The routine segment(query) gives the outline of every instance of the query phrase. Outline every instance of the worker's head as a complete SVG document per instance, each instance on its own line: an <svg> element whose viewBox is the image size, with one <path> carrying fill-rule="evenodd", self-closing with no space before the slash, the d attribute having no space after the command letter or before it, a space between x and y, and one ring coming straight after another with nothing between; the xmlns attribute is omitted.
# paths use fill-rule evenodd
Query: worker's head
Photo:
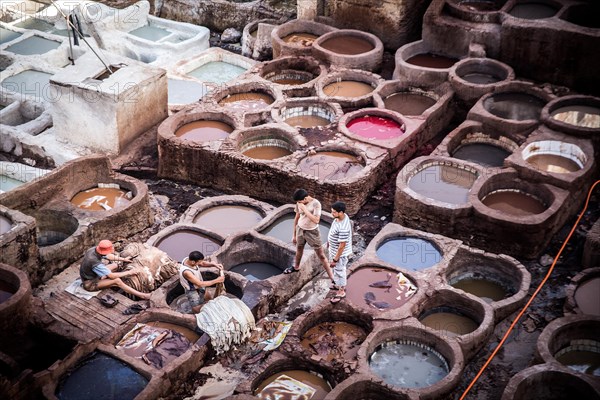
<svg viewBox="0 0 600 400"><path fill-rule="evenodd" d="M114 252L114 248L112 242L109 240L101 240L97 246L96 249L97 254L106 255L110 254Z"/></svg>
<svg viewBox="0 0 600 400"><path fill-rule="evenodd" d="M308 192L304 189L300 188L295 191L293 195L293 200L296 202L303 202L308 196Z"/></svg>
<svg viewBox="0 0 600 400"><path fill-rule="evenodd" d="M331 205L332 213L332 214L345 213L346 211L346 205L344 202L340 201L336 201Z"/></svg>
<svg viewBox="0 0 600 400"><path fill-rule="evenodd" d="M204 256L202 252L198 251L193 251L189 254L188 259L191 261L196 262L204 260Z"/></svg>

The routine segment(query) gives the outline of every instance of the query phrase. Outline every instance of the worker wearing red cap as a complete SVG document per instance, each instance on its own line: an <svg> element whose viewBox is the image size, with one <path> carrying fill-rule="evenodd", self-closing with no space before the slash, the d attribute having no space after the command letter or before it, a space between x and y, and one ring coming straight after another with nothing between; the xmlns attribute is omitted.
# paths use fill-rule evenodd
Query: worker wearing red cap
<svg viewBox="0 0 600 400"><path fill-rule="evenodd" d="M87 250L81 263L80 268L80 274L83 288L88 291L96 291L111 287L118 287L128 293L143 299L150 299L150 294L140 292L129 286L124 283L121 278L136 274L138 270L132 270L120 272L115 272L119 266L115 262L131 262L130 258L120 257L114 254L114 248L111 240L101 240L98 245Z"/></svg>

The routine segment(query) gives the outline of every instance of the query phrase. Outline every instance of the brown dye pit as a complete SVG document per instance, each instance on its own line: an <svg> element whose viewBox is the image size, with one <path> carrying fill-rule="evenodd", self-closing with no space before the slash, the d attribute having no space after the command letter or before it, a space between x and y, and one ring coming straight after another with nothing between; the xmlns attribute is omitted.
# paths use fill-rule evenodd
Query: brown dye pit
<svg viewBox="0 0 600 400"><path fill-rule="evenodd" d="M196 250L202 252L204 256L208 256L212 254L220 248L220 244L211 238L192 230L180 230L160 240L160 242L155 246L167 253L169 256L175 260L180 261L189 255L189 253Z"/></svg>
<svg viewBox="0 0 600 400"><path fill-rule="evenodd" d="M352 304L368 309L375 309L379 311L398 308L403 305L411 298L415 291L410 291L407 285L399 285L396 271L380 268L368 267L356 270L349 276L347 284L347 297Z"/></svg>
<svg viewBox="0 0 600 400"><path fill-rule="evenodd" d="M292 152L285 148L277 146L258 146L247 150L241 153L250 158L265 160L271 160L283 157L292 154Z"/></svg>
<svg viewBox="0 0 600 400"><path fill-rule="evenodd" d="M579 309L585 314L600 316L600 278L594 278L580 284L575 291L575 300Z"/></svg>
<svg viewBox="0 0 600 400"><path fill-rule="evenodd" d="M328 119L315 115L299 115L301 116L296 116L288 118L285 121L288 125L296 127L307 128L311 128L319 126L325 126L331 123Z"/></svg>
<svg viewBox="0 0 600 400"><path fill-rule="evenodd" d="M436 100L425 95L408 92L399 92L388 96L384 100L385 108L394 111L398 112L404 115L420 115L436 103Z"/></svg>
<svg viewBox="0 0 600 400"><path fill-rule="evenodd" d="M409 179L408 186L414 191L426 197L439 201L452 204L462 204L467 202L468 194L472 186L477 178L476 174L466 170L452 166L442 165L432 165L423 169Z"/></svg>
<svg viewBox="0 0 600 400"><path fill-rule="evenodd" d="M459 59L433 54L434 53L424 53L413 56L406 60L407 63L414 65L428 68L441 69L449 68L453 66Z"/></svg>
<svg viewBox="0 0 600 400"><path fill-rule="evenodd" d="M473 72L475 73L469 73L460 77L468 82L475 84L489 84L498 82L502 79L494 75L485 73L479 73Z"/></svg>
<svg viewBox="0 0 600 400"><path fill-rule="evenodd" d="M540 154L538 155L534 155L528 158L526 161L540 170L555 173L565 173L576 172L582 168L574 161L568 158L557 155L551 154Z"/></svg>
<svg viewBox="0 0 600 400"><path fill-rule="evenodd" d="M193 223L200 225L213 232L226 236L234 232L247 230L253 227L262 219L262 215L254 208L245 206L229 205L224 205L210 208L202 212L194 218Z"/></svg>
<svg viewBox="0 0 600 400"><path fill-rule="evenodd" d="M159 321L153 321L151 322L146 322L146 325L159 328L168 329L181 333L184 336L192 343L194 343L201 337L197 333L190 329L186 327L176 324Z"/></svg>
<svg viewBox="0 0 600 400"><path fill-rule="evenodd" d="M364 96L372 92L375 89L369 84L362 82L347 80L345 81L341 81L328 84L323 89L324 94L331 97L347 97L351 98Z"/></svg>
<svg viewBox="0 0 600 400"><path fill-rule="evenodd" d="M546 207L542 202L535 198L522 192L506 190L494 192L484 197L482 203L488 207L493 209L517 216L523 216L539 214L545 211Z"/></svg>
<svg viewBox="0 0 600 400"><path fill-rule="evenodd" d="M323 399L331 389L330 385L322 378L307 371L299 370L287 370L274 374L261 383L255 391L255 395L259 398L264 399L295 400L312 400Z"/></svg>
<svg viewBox="0 0 600 400"><path fill-rule="evenodd" d="M271 82L283 85L301 85L309 81L311 79L307 78L296 78L298 79L290 78L282 78L280 79L270 79Z"/></svg>
<svg viewBox="0 0 600 400"><path fill-rule="evenodd" d="M244 93L240 93L231 95L219 101L219 105L237 111L252 111L264 109L274 102L273 97L265 93L253 92L248 92Z"/></svg>
<svg viewBox="0 0 600 400"><path fill-rule="evenodd" d="M365 53L374 49L374 46L368 41L358 37L350 36L339 36L326 40L320 45L325 49L338 54L355 55Z"/></svg>
<svg viewBox="0 0 600 400"><path fill-rule="evenodd" d="M313 43L319 36L308 33L293 33L283 38L283 41L290 44L306 47L310 47Z"/></svg>
<svg viewBox="0 0 600 400"><path fill-rule="evenodd" d="M478 328L478 324L470 318L460 314L456 311L448 307L440 307L439 310L433 310L424 317L419 319L423 325L442 332L446 335L452 337L463 335L473 332Z"/></svg>
<svg viewBox="0 0 600 400"><path fill-rule="evenodd" d="M551 117L556 120L572 125L581 127L592 128L600 128L600 108L581 105L571 105L558 108L551 113Z"/></svg>
<svg viewBox="0 0 600 400"><path fill-rule="evenodd" d="M71 199L71 203L80 208L92 211L98 211L109 210L116 207L126 205L130 202L125 196L127 192L123 190L114 188L92 188L78 193Z"/></svg>
<svg viewBox="0 0 600 400"><path fill-rule="evenodd" d="M600 376L600 342L589 340L582 341L576 340L571 342L571 345L559 351L555 356L557 361L575 371L595 376Z"/></svg>
<svg viewBox="0 0 600 400"><path fill-rule="evenodd" d="M1 235L11 230L13 226L12 221L8 218L2 215L0 215L0 235Z"/></svg>
<svg viewBox="0 0 600 400"><path fill-rule="evenodd" d="M4 303L6 301L14 294L14 290L12 286L5 282L1 280L0 281L0 304Z"/></svg>
<svg viewBox="0 0 600 400"><path fill-rule="evenodd" d="M330 152L319 152L313 155L309 155L301 160L298 165L302 172L317 177L321 180L329 179L330 180L337 180L353 176L360 172L363 168L361 161L355 156L351 154L340 152L328 151Z"/></svg>
<svg viewBox="0 0 600 400"><path fill-rule="evenodd" d="M329 362L334 359L343 360L350 360L355 358L358 350L359 345L363 342L367 335L365 331L360 327L356 325L343 322L326 322L315 326L308 330L304 335L301 342L302 346L313 354L321 357Z"/></svg>
<svg viewBox="0 0 600 400"><path fill-rule="evenodd" d="M452 284L451 286L476 296L488 303L501 300L505 298L507 294L505 290L501 286L494 282L483 279L463 279Z"/></svg>
<svg viewBox="0 0 600 400"><path fill-rule="evenodd" d="M233 127L221 121L203 120L199 121L195 121L181 126L175 133L176 136L186 140L195 141L208 141L225 139L233 131Z"/></svg>

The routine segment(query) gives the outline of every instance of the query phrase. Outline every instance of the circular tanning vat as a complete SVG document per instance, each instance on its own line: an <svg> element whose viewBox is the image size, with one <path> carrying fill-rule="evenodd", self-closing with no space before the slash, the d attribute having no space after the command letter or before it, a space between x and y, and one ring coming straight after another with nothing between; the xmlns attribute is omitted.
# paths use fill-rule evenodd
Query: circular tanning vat
<svg viewBox="0 0 600 400"><path fill-rule="evenodd" d="M0 334L1 336L18 334L29 322L31 307L31 297L32 299L31 286L27 274L20 270L4 264L0 264Z"/></svg>
<svg viewBox="0 0 600 400"><path fill-rule="evenodd" d="M373 141L379 142L390 141L398 141L406 132L406 125L401 116L396 113L387 110L374 108L366 108L343 115L338 124L340 132L353 139L369 143Z"/></svg>
<svg viewBox="0 0 600 400"><path fill-rule="evenodd" d="M168 254L174 260L180 261L189 255L189 253L196 250L202 252L206 258L221 248L222 241L211 233L199 227L189 224L174 224L163 230L148 240L148 244L156 247Z"/></svg>
<svg viewBox="0 0 600 400"><path fill-rule="evenodd" d="M383 97L383 102L386 109L397 112L404 115L411 116L416 116L421 115L438 102L430 93L418 91L406 90L408 91L400 91L389 94Z"/></svg>
<svg viewBox="0 0 600 400"><path fill-rule="evenodd" d="M326 101L337 102L343 108L351 108L353 109L365 107L371 104L373 92L382 81L381 77L375 74L363 71L355 70L346 70L338 72L331 73L318 80L316 87L318 96Z"/></svg>
<svg viewBox="0 0 600 400"><path fill-rule="evenodd" d="M379 259L394 266L408 269L414 271L420 271L434 266L442 260L443 254L439 247L432 241L414 236L398 236L385 239L376 249L376 254Z"/></svg>
<svg viewBox="0 0 600 400"><path fill-rule="evenodd" d="M503 7L507 0L446 0L445 8L450 15L461 19L467 21L483 23L494 22L499 22L499 12Z"/></svg>
<svg viewBox="0 0 600 400"><path fill-rule="evenodd" d="M97 186L92 188L81 191L73 196L70 201L74 205L79 208L89 211L106 211L121 207L126 207L134 196L134 192L128 188L122 187L117 183L99 183Z"/></svg>
<svg viewBox="0 0 600 400"><path fill-rule="evenodd" d="M444 278L449 286L474 296L486 303L490 304L494 311L496 321L501 320L511 313L523 303L528 291L531 278L529 272L515 260L490 254L483 255L471 252L468 248L461 247L444 271Z"/></svg>
<svg viewBox="0 0 600 400"><path fill-rule="evenodd" d="M578 4L572 5L566 8L566 10L561 14L560 19L585 28L600 29L600 22L597 17L594 16L600 15L600 5L592 3Z"/></svg>
<svg viewBox="0 0 600 400"><path fill-rule="evenodd" d="M72 369L62 377L56 388L55 395L58 399L95 398L113 398L114 393L119 393L119 399L134 399L149 384L149 379L130 365L105 353L94 352L78 362Z"/></svg>
<svg viewBox="0 0 600 400"><path fill-rule="evenodd" d="M309 57L292 57L290 56L276 59L258 66L257 68L259 77L276 84L286 86L287 94L295 96L301 96L305 97L313 94L313 80L325 74L326 69L314 59Z"/></svg>
<svg viewBox="0 0 600 400"><path fill-rule="evenodd" d="M186 294L177 277L177 280L171 280L169 285L167 285L164 298L167 306L173 310L185 314L193 314L192 308ZM226 275L224 285L226 293L241 299L244 293L239 281ZM208 280L216 279L217 275L211 272L202 272L203 279ZM211 295L215 293L212 288L208 290ZM183 331L179 331L187 337L189 335ZM161 326L165 327L167 326L161 323Z"/></svg>
<svg viewBox="0 0 600 400"><path fill-rule="evenodd" d="M436 334L421 328L404 324L396 326L388 326L371 334L365 342L369 344L363 347L359 353L359 357L363 356L368 362L368 373L375 375L394 388L411 389L420 394L421 398L441 398L452 389L459 379L463 361L462 351L455 341L448 341Z"/></svg>
<svg viewBox="0 0 600 400"><path fill-rule="evenodd" d="M268 127L263 126L251 130L247 130L241 134L237 147L239 152L250 159L267 161L279 159L290 155L296 151L299 146L293 136L287 131L274 126Z"/></svg>
<svg viewBox="0 0 600 400"><path fill-rule="evenodd" d="M550 18L556 15L562 6L561 4L553 1L535 0L537 1L525 1L516 3L508 10L508 14L516 18L523 19L534 20Z"/></svg>
<svg viewBox="0 0 600 400"><path fill-rule="evenodd" d="M196 214L192 221L195 224L225 237L235 232L246 231L257 225L264 218L264 213L255 207L243 204L233 202L230 204L223 204L215 205L206 208Z"/></svg>
<svg viewBox="0 0 600 400"><path fill-rule="evenodd" d="M394 390L388 386L373 381L371 376L360 374L354 374L349 378L337 385L329 394L327 398L341 400L378 400L382 399L391 400L415 400L419 398L415 393L405 393L404 391Z"/></svg>
<svg viewBox="0 0 600 400"><path fill-rule="evenodd" d="M37 230L37 243L39 247L46 247L56 245L64 241L76 232L79 226L78 220L71 215L65 212L54 210L45 210L38 212L36 216L35 214Z"/></svg>
<svg viewBox="0 0 600 400"><path fill-rule="evenodd" d="M530 143L523 149L522 154L523 159L531 166L541 171L559 174L565 174L575 172L581 170L587 161L587 157L580 147L574 144L553 140L545 140Z"/></svg>
<svg viewBox="0 0 600 400"><path fill-rule="evenodd" d="M527 368L511 378L504 391L501 400L526 400L534 398L548 400L577 399L600 399L600 393L589 383L579 377L567 372L561 370L557 367L549 364L543 364Z"/></svg>
<svg viewBox="0 0 600 400"><path fill-rule="evenodd" d="M525 187L508 187L500 188L490 191L484 194L479 193L479 199L484 206L502 213L507 214L515 218L523 217L540 214L547 210L549 206L541 197L533 193Z"/></svg>
<svg viewBox="0 0 600 400"><path fill-rule="evenodd" d="M408 179L407 186L414 192L425 198L433 200L438 202L459 205L464 204L468 202L468 196L472 187L479 175L478 171L467 165L432 159L419 164L417 168L411 171Z"/></svg>
<svg viewBox="0 0 600 400"><path fill-rule="evenodd" d="M550 363L559 363L570 371L583 376L600 377L600 341L597 334L600 328L600 316L575 315L557 319L548 324L538 339L537 350L544 361Z"/></svg>
<svg viewBox="0 0 600 400"><path fill-rule="evenodd" d="M301 360L280 359L270 365L257 377L253 381L251 385L252 395L262 398L302 398L323 399L331 390L334 382L325 374L319 369Z"/></svg>
<svg viewBox="0 0 600 400"><path fill-rule="evenodd" d="M576 95L566 96L555 99L548 103L542 111L542 119L546 125L555 130L580 136L588 136L592 134L597 134L600 127L600 98L596 97Z"/></svg>
<svg viewBox="0 0 600 400"><path fill-rule="evenodd" d="M176 138L187 143L200 143L219 140L223 140L229 137L230 133L238 128L238 122L228 113L220 112L202 111L198 112L192 111L174 115L159 126L159 136L169 139Z"/></svg>
<svg viewBox="0 0 600 400"><path fill-rule="evenodd" d="M215 93L213 98L218 105L231 112L240 113L258 112L267 110L278 96L275 91L268 86L254 82L249 82L229 87L219 92Z"/></svg>
<svg viewBox="0 0 600 400"><path fill-rule="evenodd" d="M395 55L396 67L393 74L393 78L406 81L421 83L425 83L429 85L441 84L447 81L450 68L460 59L452 55L446 54L439 50L432 48L431 45L421 40L403 45L397 50Z"/></svg>
<svg viewBox="0 0 600 400"><path fill-rule="evenodd" d="M378 70L381 65L383 54L383 43L378 37L370 33L357 30L347 29L340 29L324 34L314 41L313 46L313 53L315 57L324 61L331 65L353 69L360 69L368 71Z"/></svg>
<svg viewBox="0 0 600 400"><path fill-rule="evenodd" d="M274 108L272 114L274 120L283 122L293 127L302 128L312 128L329 125L338 119L342 114L341 108L337 104L324 102L314 98L308 99L294 99L286 101L281 107Z"/></svg>
<svg viewBox="0 0 600 400"><path fill-rule="evenodd" d="M462 140L452 149L448 148L452 157L481 165L484 167L502 167L506 158L517 148L516 143L504 137L500 137L499 139L495 139L482 133L478 133Z"/></svg>
<svg viewBox="0 0 600 400"><path fill-rule="evenodd" d="M365 161L363 157L347 150L345 151L333 149L329 150L323 150L315 152L310 152L298 162L298 167L302 173L314 176L321 181L329 180L336 181L353 177L360 173L365 168Z"/></svg>
<svg viewBox="0 0 600 400"><path fill-rule="evenodd" d="M600 268L590 268L582 271L572 278L571 282L567 288L567 300L565 304L565 312L574 312L578 314L582 314L596 316L600 316Z"/></svg>
<svg viewBox="0 0 600 400"><path fill-rule="evenodd" d="M497 84L501 82L512 81L515 77L514 70L508 65L496 60L488 58L473 58L469 57L459 61L450 68L449 77L452 86L458 96L472 105L479 98L485 94L492 92Z"/></svg>
<svg viewBox="0 0 600 400"><path fill-rule="evenodd" d="M387 311L397 309L401 307L409 301L418 290L415 279L408 274L404 274L392 269L376 265L366 265L352 271L348 278L347 287L347 298L349 302L356 306L371 311Z"/></svg>
<svg viewBox="0 0 600 400"><path fill-rule="evenodd" d="M299 19L295 19L278 26L271 33L271 39L273 50L273 57L276 58L289 55L294 56L307 56L312 55L312 48L314 41L324 34L337 30L334 27L308 20Z"/></svg>
<svg viewBox="0 0 600 400"><path fill-rule="evenodd" d="M503 119L519 121L535 120L539 120L542 109L546 102L542 99L532 94L521 92L513 91L511 92L492 93L485 96L482 100L482 104L484 109L491 114L499 118Z"/></svg>

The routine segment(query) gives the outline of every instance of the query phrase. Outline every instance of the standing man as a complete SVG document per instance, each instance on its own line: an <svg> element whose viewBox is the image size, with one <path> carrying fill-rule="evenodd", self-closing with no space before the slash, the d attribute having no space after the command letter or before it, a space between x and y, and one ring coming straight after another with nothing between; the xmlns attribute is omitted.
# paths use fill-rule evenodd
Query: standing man
<svg viewBox="0 0 600 400"><path fill-rule="evenodd" d="M345 213L346 207L344 202L338 201L332 204L331 212L334 218L328 236L328 243L329 257L331 261L331 267L333 271L334 288L338 290L331 299L331 303L337 303L342 299L346 297L345 289L347 281L347 269L348 259L352 252L352 229L350 219Z"/></svg>
<svg viewBox="0 0 600 400"><path fill-rule="evenodd" d="M198 314L204 302L211 299L210 295L206 292L206 288L224 282L225 279L223 269L223 265L204 261L204 255L199 251L192 251L189 256L183 259L179 268L180 282L184 289L193 313ZM204 281L199 267L207 268L212 267L217 268L219 276L215 279L208 281Z"/></svg>
<svg viewBox="0 0 600 400"><path fill-rule="evenodd" d="M319 227L319 223L321 215L321 203L317 200L311 197L305 189L298 189L294 192L293 199L296 203L295 210L296 213L293 226L293 243L296 244L296 252L294 266L291 266L284 270L284 274L294 273L299 271L301 261L306 242L313 248L321 262L330 279L333 281L333 274L324 252L320 235Z"/></svg>
<svg viewBox="0 0 600 400"><path fill-rule="evenodd" d="M129 286L124 283L121 278L134 275L138 272L136 269L120 272L115 272L118 268L117 262L131 262L131 258L126 258L120 257L114 254L114 248L111 240L101 240L98 245L87 250L81 263L80 268L80 275L84 290L92 292L115 286L120 288L125 292L146 300L150 298L150 294L140 292Z"/></svg>

